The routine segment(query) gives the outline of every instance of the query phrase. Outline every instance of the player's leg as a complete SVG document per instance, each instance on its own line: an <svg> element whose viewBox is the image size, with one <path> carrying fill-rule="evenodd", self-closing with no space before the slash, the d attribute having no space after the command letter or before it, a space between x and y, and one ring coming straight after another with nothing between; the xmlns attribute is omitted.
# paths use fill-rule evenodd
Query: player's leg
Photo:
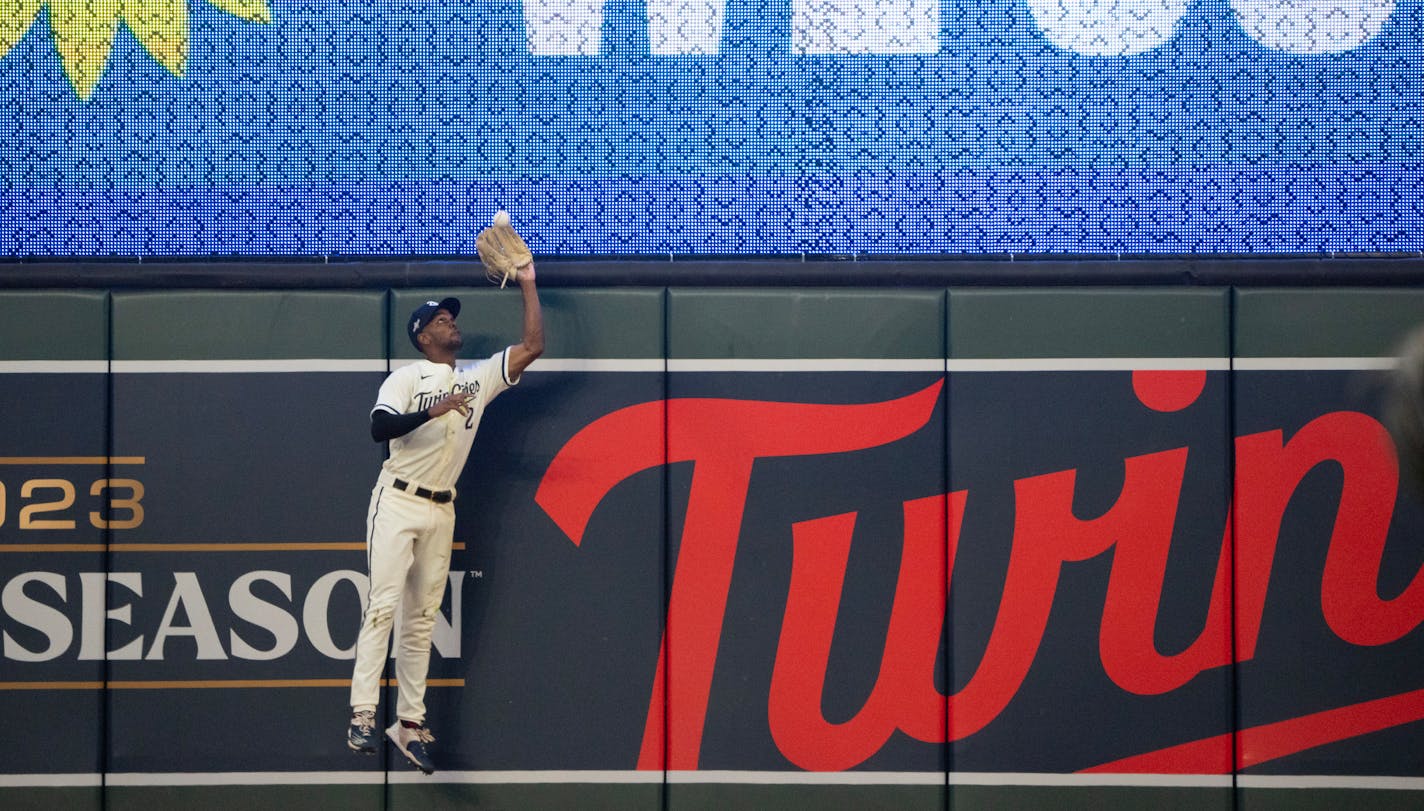
<svg viewBox="0 0 1424 811"><path fill-rule="evenodd" d="M412 559L412 548L418 522L423 520L414 501L403 497L379 485L373 492L367 520L367 549L369 582L367 602L357 640L350 697L353 714L347 742L353 750L372 754L375 750L374 711L379 701L380 679L386 660L391 629Z"/></svg>
<svg viewBox="0 0 1424 811"><path fill-rule="evenodd" d="M425 719L424 695L435 618L440 609L448 577L453 534L454 512L451 505L438 505L431 503L430 531L416 536L401 606L401 620L397 654L396 673L399 683L397 711L399 718L419 723Z"/></svg>
<svg viewBox="0 0 1424 811"><path fill-rule="evenodd" d="M439 611L448 577L453 533L454 513L451 505L436 505L431 503L431 530L415 538L413 557L402 602L397 653L396 672L398 682L397 721L387 732L402 753L423 771L429 773L435 769L429 758L428 746L434 740L425 723L426 709L424 701L434 625Z"/></svg>

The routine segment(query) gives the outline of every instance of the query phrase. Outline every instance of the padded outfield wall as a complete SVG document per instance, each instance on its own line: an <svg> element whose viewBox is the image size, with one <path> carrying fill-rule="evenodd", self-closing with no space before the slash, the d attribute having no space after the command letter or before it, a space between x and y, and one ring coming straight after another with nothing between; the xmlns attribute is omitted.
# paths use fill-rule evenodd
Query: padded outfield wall
<svg viewBox="0 0 1424 811"><path fill-rule="evenodd" d="M384 374L415 357L398 326L415 303L436 292L460 295L468 357L487 356L518 336L518 296L489 288L381 291L3 291L0 307L0 710L23 735L0 747L0 804L7 808L768 808L1397 808L1424 805L1424 700L1417 669L1424 656L1424 497L1403 478L1381 421L1382 388L1400 338L1424 318L1424 290L1411 288L677 288L544 290L549 352L489 411L459 488L455 555L432 660L429 702L441 770L427 779L388 757L351 756L343 742L349 667L366 582L362 516L383 450L368 439L366 415Z"/></svg>

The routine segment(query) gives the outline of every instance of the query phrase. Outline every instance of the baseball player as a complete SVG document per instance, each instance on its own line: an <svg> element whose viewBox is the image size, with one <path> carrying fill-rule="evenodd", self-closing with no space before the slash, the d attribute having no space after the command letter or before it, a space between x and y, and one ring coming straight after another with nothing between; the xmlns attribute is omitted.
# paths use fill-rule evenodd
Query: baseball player
<svg viewBox="0 0 1424 811"><path fill-rule="evenodd" d="M435 771L428 748L434 739L426 725L424 698L433 627L447 581L453 537L455 485L469 453L484 410L493 398L515 383L544 349L542 318L532 261L516 271L523 298L523 340L478 363L456 364L462 340L456 321L461 303L453 297L417 306L408 322L407 335L424 359L396 370L382 383L371 417L371 435L376 442L390 441L390 451L372 493L367 519L367 546L370 590L357 643L350 697L352 711L347 743L353 751L371 754L376 750L375 711L379 697L379 685L396 611L401 612L395 671L398 682L397 721L384 732L405 757L427 775Z"/></svg>

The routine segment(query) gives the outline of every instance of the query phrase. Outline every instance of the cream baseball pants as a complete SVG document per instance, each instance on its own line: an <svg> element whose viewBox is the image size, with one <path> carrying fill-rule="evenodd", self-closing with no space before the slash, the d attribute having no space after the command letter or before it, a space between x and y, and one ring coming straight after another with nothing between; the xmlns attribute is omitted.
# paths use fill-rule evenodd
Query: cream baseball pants
<svg viewBox="0 0 1424 811"><path fill-rule="evenodd" d="M357 642L350 700L353 710L374 709L379 701L380 682L396 612L400 611L395 672L398 683L397 718L422 723L425 718L424 698L433 630L449 571L454 522L453 501L441 504L391 487L385 474L373 490L367 518L367 543L369 594Z"/></svg>

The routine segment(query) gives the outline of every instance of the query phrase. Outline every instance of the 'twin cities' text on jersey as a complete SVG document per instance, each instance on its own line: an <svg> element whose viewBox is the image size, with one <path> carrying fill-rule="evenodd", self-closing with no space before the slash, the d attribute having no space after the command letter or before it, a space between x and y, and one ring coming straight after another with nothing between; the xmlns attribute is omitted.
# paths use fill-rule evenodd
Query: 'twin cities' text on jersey
<svg viewBox="0 0 1424 811"><path fill-rule="evenodd" d="M454 393L465 393L477 398L480 388L479 382L464 384L456 382L451 389L431 393L421 392L416 395L415 410L425 410L434 405L445 396Z"/></svg>

